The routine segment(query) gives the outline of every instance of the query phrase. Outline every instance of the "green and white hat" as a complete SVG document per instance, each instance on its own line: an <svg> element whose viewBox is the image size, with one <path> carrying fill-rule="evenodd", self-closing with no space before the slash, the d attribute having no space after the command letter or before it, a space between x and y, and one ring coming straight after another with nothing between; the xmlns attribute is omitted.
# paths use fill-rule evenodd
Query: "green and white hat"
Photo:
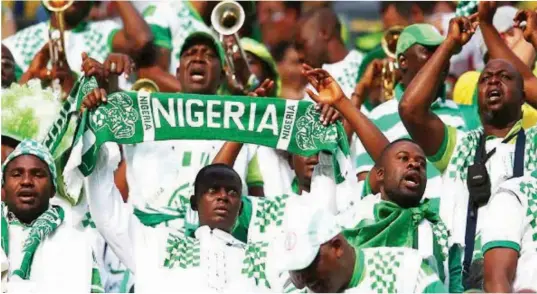
<svg viewBox="0 0 537 294"><path fill-rule="evenodd" d="M267 48L262 43L250 38L244 37L240 39L241 47L247 52L249 52L257 57L267 64L274 77L274 87L272 91L275 97L279 97L281 93L281 81L279 73L277 69L277 66L271 54Z"/></svg>
<svg viewBox="0 0 537 294"><path fill-rule="evenodd" d="M427 46L439 46L445 39L435 27L429 24L420 23L422 24L414 24L406 27L401 33L398 39L396 50L396 57L405 52L411 47L416 44Z"/></svg>
<svg viewBox="0 0 537 294"><path fill-rule="evenodd" d="M43 161L48 167L50 172L53 185L56 191L58 187L57 183L56 172L56 168L54 160L48 149L44 145L34 140L28 139L21 142L15 149L6 159L2 166L2 174L4 174L7 166L11 161L18 157L22 155L32 155L37 157ZM2 186L4 183L4 179L2 176Z"/></svg>
<svg viewBox="0 0 537 294"><path fill-rule="evenodd" d="M285 218L283 224L283 236L276 241L275 256L280 263L279 272L305 269L312 263L318 254L321 245L329 241L341 232L341 228L338 224L334 215L327 211L326 208L312 206L311 201L304 201L307 199L301 199L296 202L289 203L285 214Z"/></svg>

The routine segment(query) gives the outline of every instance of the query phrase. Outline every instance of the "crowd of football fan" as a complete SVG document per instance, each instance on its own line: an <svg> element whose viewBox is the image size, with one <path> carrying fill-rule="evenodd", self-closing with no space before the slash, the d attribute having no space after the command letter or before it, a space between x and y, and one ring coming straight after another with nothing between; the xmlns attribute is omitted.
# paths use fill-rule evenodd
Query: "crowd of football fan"
<svg viewBox="0 0 537 294"><path fill-rule="evenodd" d="M356 44L371 43L375 46L349 46L346 25L329 2L281 1L230 1L243 9L244 23L236 35L220 35L210 17L220 1L75 1L60 14L42 6L45 21L17 30L12 10L2 2L2 199L1 247L2 292L219 292L390 292L417 293L470 292L537 292L537 3L476 1L380 2L383 33L399 27L394 43L383 42L384 33L361 36ZM125 131L124 124L134 112L146 124L148 108L172 125L185 107L187 125L179 119L179 130L167 133L159 121L151 134L145 125ZM285 109L283 124L290 124L289 137L316 152L303 153L280 141L286 130L273 128L278 144L271 143L270 110ZM241 129L256 129L260 137L229 133L230 122L239 126L249 113L251 123ZM117 137L102 145L97 131L104 121L112 121L107 127ZM96 159L90 169L84 156L73 168L74 154L90 154ZM332 141L338 129L338 151L315 147ZM64 139L52 145L45 140L58 128ZM241 101L255 101L258 108L238 111ZM57 118L68 112L77 118L69 124ZM206 108L208 126L202 125L204 115L190 112ZM295 122L309 104L316 110ZM145 94L154 101L145 109L141 102ZM162 106L163 97L171 97L169 109ZM74 170L81 177L78 183L67 172ZM186 103L173 106L173 96ZM60 5L67 1L41 1ZM214 112L221 101L223 111ZM213 122L224 117L223 124Z"/></svg>

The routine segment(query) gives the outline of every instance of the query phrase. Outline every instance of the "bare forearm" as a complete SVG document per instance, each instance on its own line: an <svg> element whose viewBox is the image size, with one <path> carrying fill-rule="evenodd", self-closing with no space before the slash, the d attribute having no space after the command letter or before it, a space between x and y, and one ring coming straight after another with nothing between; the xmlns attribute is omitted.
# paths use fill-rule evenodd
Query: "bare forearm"
<svg viewBox="0 0 537 294"><path fill-rule="evenodd" d="M512 293L513 291L511 285L511 284L506 276L500 277L497 276L493 279L485 279L484 284L484 288L485 292L490 293Z"/></svg>
<svg viewBox="0 0 537 294"><path fill-rule="evenodd" d="M389 143L388 139L383 134L376 126L373 122L372 122L362 113L356 109L348 99L342 99L339 103L335 105L336 109L343 115L349 127L355 132L369 154L376 163L379 159L382 151Z"/></svg>
<svg viewBox="0 0 537 294"><path fill-rule="evenodd" d="M181 91L181 86L178 80L172 75L165 71L159 66L151 66L153 67L141 68L138 72L139 78L145 78L153 80L159 87L161 92L168 92L173 93Z"/></svg>
<svg viewBox="0 0 537 294"><path fill-rule="evenodd" d="M132 52L139 53L143 49L153 40L153 36L151 31L148 25L139 13L129 1L116 1L115 4L117 8L118 12L123 23L123 28L121 32L124 34L127 41Z"/></svg>
<svg viewBox="0 0 537 294"><path fill-rule="evenodd" d="M228 165L232 167L235 163L235 161L239 154L241 150L243 145L242 143L230 142L226 142L222 147L216 156L213 160L212 164L220 163Z"/></svg>

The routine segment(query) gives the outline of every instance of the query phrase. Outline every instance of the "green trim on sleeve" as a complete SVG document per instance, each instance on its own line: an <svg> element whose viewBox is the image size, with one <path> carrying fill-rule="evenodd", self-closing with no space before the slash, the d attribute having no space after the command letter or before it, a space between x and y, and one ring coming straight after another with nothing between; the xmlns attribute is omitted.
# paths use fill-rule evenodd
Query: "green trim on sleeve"
<svg viewBox="0 0 537 294"><path fill-rule="evenodd" d="M498 240L494 241L490 241L483 245L482 249L483 255L489 250L491 249L498 248L509 248L514 250L518 252L520 252L520 245L517 243L512 241L504 240Z"/></svg>
<svg viewBox="0 0 537 294"><path fill-rule="evenodd" d="M444 138L442 143L438 151L435 155L429 157L430 162L442 173L444 172L447 167L452 156L456 145L457 135L457 129L453 127L444 124Z"/></svg>
<svg viewBox="0 0 537 294"><path fill-rule="evenodd" d="M438 280L433 282L426 287L422 293L448 293L448 292L443 284Z"/></svg>
<svg viewBox="0 0 537 294"><path fill-rule="evenodd" d="M173 46L172 45L172 41L170 29L168 28L153 24L150 24L149 26L154 37L154 41L153 41L156 46L171 50L172 50Z"/></svg>
<svg viewBox="0 0 537 294"><path fill-rule="evenodd" d="M246 182L249 188L250 187L259 187L264 185L262 174L260 170L259 165L257 153L253 156L253 157L248 164L248 166L246 178Z"/></svg>
<svg viewBox="0 0 537 294"><path fill-rule="evenodd" d="M16 80L17 81L19 81L22 76L24 72L20 66L16 63L15 64L14 72Z"/></svg>
<svg viewBox="0 0 537 294"><path fill-rule="evenodd" d="M121 29L113 29L108 36L107 42L108 46L110 52L113 52L113 41L116 35L120 30Z"/></svg>

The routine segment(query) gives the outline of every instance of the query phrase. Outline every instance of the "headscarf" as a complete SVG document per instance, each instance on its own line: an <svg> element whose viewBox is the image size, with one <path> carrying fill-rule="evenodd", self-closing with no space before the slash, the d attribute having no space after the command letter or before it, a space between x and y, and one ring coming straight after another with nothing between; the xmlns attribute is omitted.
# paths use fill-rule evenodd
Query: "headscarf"
<svg viewBox="0 0 537 294"><path fill-rule="evenodd" d="M8 164L16 158L23 155L32 155L37 157L41 160L48 166L50 173L52 182L56 192L58 187L57 182L56 168L54 160L48 149L40 143L34 140L28 139L21 142L13 152L7 157L5 161L2 165L2 173L4 174L6 168ZM4 178L2 178L2 186L4 183Z"/></svg>

